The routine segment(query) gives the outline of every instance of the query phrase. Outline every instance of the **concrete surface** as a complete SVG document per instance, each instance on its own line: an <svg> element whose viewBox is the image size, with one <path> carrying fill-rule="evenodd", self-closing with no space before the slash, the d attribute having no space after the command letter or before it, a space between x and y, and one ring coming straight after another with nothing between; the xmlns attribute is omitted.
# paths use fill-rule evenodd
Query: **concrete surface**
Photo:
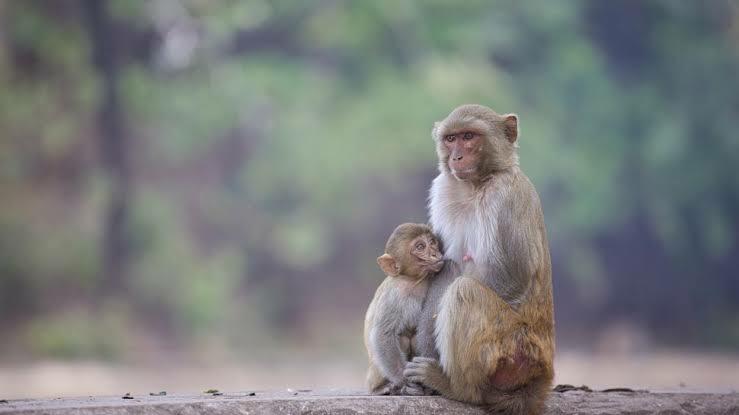
<svg viewBox="0 0 739 415"><path fill-rule="evenodd" d="M295 391L224 393L218 396L206 394L191 396L178 395L158 396L135 396L131 399L122 399L123 394L117 397L61 398L38 400L0 400L0 414L47 415L128 415L143 414L147 415L194 414L220 415L243 414L406 414L485 414L481 408L468 405L438 397L386 397L368 396L365 392L336 390L316 391L301 390ZM684 414L739 415L739 393L715 394L698 393L636 392L590 392L579 390L570 390L565 392L552 392L546 414Z"/></svg>

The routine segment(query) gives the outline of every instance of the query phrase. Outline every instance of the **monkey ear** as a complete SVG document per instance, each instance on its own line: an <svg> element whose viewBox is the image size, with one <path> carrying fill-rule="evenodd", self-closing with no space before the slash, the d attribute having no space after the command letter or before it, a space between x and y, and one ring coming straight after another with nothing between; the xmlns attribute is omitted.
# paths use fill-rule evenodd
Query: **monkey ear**
<svg viewBox="0 0 739 415"><path fill-rule="evenodd" d="M377 258L377 262L380 267L385 274L393 277L398 276L400 271L397 263L393 257L386 253L381 256Z"/></svg>
<svg viewBox="0 0 739 415"><path fill-rule="evenodd" d="M508 114L504 116L503 125L504 133L509 142L513 143L517 140L518 136L518 116L515 114Z"/></svg>

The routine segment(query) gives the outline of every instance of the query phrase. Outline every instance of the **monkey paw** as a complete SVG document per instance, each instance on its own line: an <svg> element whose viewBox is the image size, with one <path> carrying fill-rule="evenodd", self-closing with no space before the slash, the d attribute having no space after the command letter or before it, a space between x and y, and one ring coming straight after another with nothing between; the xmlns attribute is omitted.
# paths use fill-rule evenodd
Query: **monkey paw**
<svg viewBox="0 0 739 415"><path fill-rule="evenodd" d="M402 394L403 385L399 385L390 383L389 383L371 392L376 395L397 395Z"/></svg>
<svg viewBox="0 0 739 415"><path fill-rule="evenodd" d="M443 377L443 373L441 367L436 359L421 357L414 357L413 360L407 363L403 374L407 382L415 383L419 383L430 387L434 387L434 380Z"/></svg>
<svg viewBox="0 0 739 415"><path fill-rule="evenodd" d="M400 395L417 396L421 396L429 394L426 388L422 384L406 382L400 391Z"/></svg>

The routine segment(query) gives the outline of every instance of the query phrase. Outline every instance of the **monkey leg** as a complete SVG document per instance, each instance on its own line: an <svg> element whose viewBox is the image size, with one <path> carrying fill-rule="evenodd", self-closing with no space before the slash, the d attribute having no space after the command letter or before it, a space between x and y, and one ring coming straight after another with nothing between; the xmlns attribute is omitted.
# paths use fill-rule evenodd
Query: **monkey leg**
<svg viewBox="0 0 739 415"><path fill-rule="evenodd" d="M511 308L491 290L476 279L462 276L458 278L451 284L442 298L435 326L436 343L439 350L441 367L449 379L450 395L462 401L482 403L485 389L490 383L490 376L494 374L501 358L510 352L502 347L500 339L510 334L510 329L518 323L518 318L512 313L505 313L504 308Z"/></svg>
<svg viewBox="0 0 739 415"><path fill-rule="evenodd" d="M406 366L405 376L410 380L420 381L450 398L471 403L486 404L516 413L539 412L551 378L542 374L541 354L537 339L531 334L518 313L489 288L474 278L459 277L451 284L442 298L435 328L436 340L441 362L425 358L417 358Z"/></svg>
<svg viewBox="0 0 739 415"><path fill-rule="evenodd" d="M385 378L377 366L373 364L370 364L367 374L366 381L367 386L370 393L377 395L385 395L392 394L392 386L388 379Z"/></svg>

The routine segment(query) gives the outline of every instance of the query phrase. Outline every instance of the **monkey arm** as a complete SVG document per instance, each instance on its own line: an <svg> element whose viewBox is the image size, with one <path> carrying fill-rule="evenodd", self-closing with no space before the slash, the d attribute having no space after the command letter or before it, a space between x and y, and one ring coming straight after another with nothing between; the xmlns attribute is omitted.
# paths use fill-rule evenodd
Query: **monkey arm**
<svg viewBox="0 0 739 415"><path fill-rule="evenodd" d="M424 299L422 311L417 321L417 326L415 355L424 357L437 358L439 357L435 342L434 329L440 300L449 285L459 276L461 271L459 266L452 261L446 261L443 269L435 276L431 279L429 288L425 299Z"/></svg>
<svg viewBox="0 0 739 415"><path fill-rule="evenodd" d="M503 299L511 305L518 305L527 292L541 261L545 240L543 217L539 201L532 185L524 177L523 182L515 183L510 194L503 201L497 224L499 241L494 252L478 261L475 257L474 268L476 272L471 274L491 288Z"/></svg>
<svg viewBox="0 0 739 415"><path fill-rule="evenodd" d="M490 288L502 299L510 305L518 305L530 285L531 274L520 267L525 264L517 256L513 256L509 254L507 259L497 257L493 255L483 261L479 261L475 263L468 263L463 266L461 276L473 278L481 282Z"/></svg>
<svg viewBox="0 0 739 415"><path fill-rule="evenodd" d="M401 337L408 321L408 299L398 294L400 290L394 285L395 279L387 279L388 285L377 299L374 318L371 324L369 332L369 345L373 361L383 375L394 385L400 385L403 381L402 373L408 358L407 352L401 343Z"/></svg>
<svg viewBox="0 0 739 415"><path fill-rule="evenodd" d="M403 371L408 357L401 347L400 336L397 331L387 325L379 324L370 331L370 344L373 349L373 356L374 362L386 378L393 384L398 385L403 384Z"/></svg>

